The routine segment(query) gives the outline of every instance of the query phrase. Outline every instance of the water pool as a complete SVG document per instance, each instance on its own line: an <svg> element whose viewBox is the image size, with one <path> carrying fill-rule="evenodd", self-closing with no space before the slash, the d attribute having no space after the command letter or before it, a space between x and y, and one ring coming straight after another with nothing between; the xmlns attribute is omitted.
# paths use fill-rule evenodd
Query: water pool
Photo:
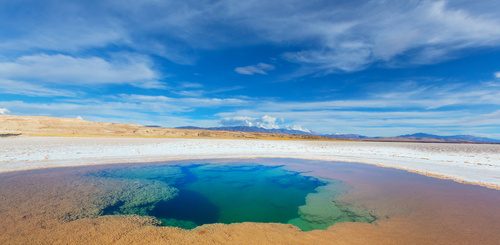
<svg viewBox="0 0 500 245"><path fill-rule="evenodd" d="M160 191L154 187L151 192L146 191L140 194L150 196L150 202L132 206L130 202L119 201L103 210L103 215L125 215L135 214L153 216L160 220L162 225L180 227L186 229L191 229L204 224L221 223L225 224L247 222L276 223L293 224L305 231L317 229L323 229L335 223L347 221L370 222L375 220L374 216L358 208L342 206L333 199L340 194L347 192L348 188L339 181L304 176L299 173L285 170L281 166L245 165L234 164L228 165L197 164L193 165L160 165L123 168L99 171L90 174L89 178L108 179L117 179L134 182L139 181L145 181L153 185L159 182L165 184L164 191Z"/></svg>

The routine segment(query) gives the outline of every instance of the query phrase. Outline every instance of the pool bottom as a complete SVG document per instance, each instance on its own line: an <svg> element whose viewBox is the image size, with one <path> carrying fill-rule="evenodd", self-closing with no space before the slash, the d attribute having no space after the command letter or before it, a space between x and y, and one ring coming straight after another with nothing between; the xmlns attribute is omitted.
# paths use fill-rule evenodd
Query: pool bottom
<svg viewBox="0 0 500 245"><path fill-rule="evenodd" d="M305 232L290 224L245 222L226 225L220 223L203 225L191 230L187 230L174 227L159 227L159 221L151 217L132 215L113 215L101 216L104 208L128 201L130 206L140 208L142 203L148 202L148 195L137 195L144 192L122 190L148 189L150 191L163 189L164 183L148 180L126 181L114 178L88 178L89 173L107 169L140 166L144 164L111 165L37 170L0 174L0 244L150 244L370 244L498 244L500 235L497 231L500 226L500 191L477 186L460 184L452 181L432 178L399 170L362 164L294 159L219 159L167 162L160 165L182 165L196 163L205 163L226 165L236 162L243 164L255 163L268 166L281 166L285 169L317 178L337 179L351 188L348 192L336 197L335 202L365 208L378 217L385 217L372 223L352 222L337 223L324 230Z"/></svg>
<svg viewBox="0 0 500 245"><path fill-rule="evenodd" d="M148 193L153 197L149 204L142 205L138 207L127 202L120 202L103 210L103 215L114 214L112 215L134 214L152 216L160 220L162 225L179 227L185 229L191 229L204 224L222 223L226 224L246 222L275 223L292 224L305 231L324 229L335 223L348 221L357 222L373 222L376 218L365 210L341 204L335 201L335 197L347 192L347 187L338 181L328 180L319 180L315 178L303 176L298 173L284 170L280 167L274 167L258 165L239 165L235 163L230 165L201 164L184 166L163 166L159 165L103 170L90 174L90 178L105 179L117 179L125 181L147 181L163 183L176 190L168 193L172 196L167 196L164 192Z"/></svg>

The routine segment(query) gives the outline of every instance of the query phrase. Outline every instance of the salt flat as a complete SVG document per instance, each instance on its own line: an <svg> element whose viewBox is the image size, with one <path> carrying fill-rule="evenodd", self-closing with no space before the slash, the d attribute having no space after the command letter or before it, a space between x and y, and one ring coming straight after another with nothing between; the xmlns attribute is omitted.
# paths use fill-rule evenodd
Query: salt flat
<svg viewBox="0 0 500 245"><path fill-rule="evenodd" d="M0 172L5 172L53 167L91 165L110 163L145 162L188 159L221 158L249 158L264 157L317 159L335 161L358 162L406 170L436 177L452 179L461 182L475 184L500 189L500 145L482 144L405 143L381 142L319 141L266 140L202 139L144 138L60 137L17 137L0 139Z"/></svg>

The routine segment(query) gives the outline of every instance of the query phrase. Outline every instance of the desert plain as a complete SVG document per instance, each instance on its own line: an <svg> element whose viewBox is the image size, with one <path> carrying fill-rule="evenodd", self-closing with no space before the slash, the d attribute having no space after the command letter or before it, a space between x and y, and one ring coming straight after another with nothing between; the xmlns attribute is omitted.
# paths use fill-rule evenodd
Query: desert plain
<svg viewBox="0 0 500 245"><path fill-rule="evenodd" d="M500 206L500 144L464 144L377 142L359 142L274 134L273 135L231 132L215 132L141 127L137 125L94 123L76 119L64 119L37 117L0 116L0 133L10 137L0 138L0 199L0 214L4 220L0 226L0 243L5 244L33 243L40 244L75 244L79 243L112 244L191 244L195 243L216 244L226 243L235 244L478 244L494 244L500 240ZM314 164L292 164L286 168L317 177L338 179L352 187L352 191L337 200L369 209L378 217L385 217L370 224L353 222L335 224L327 229L304 232L296 227L285 224L244 223L234 224L209 224L188 231L173 227L158 227L154 218L138 216L93 216L97 211L91 211L72 197L86 193L86 202L96 203L105 195L98 183L89 189L67 188L74 185L65 176L82 170L63 169L59 173L32 175L24 170L65 167L128 163L148 163L196 159L234 159L283 159L294 158L314 160ZM333 162L361 163L371 165L368 169L360 169L349 175L324 171ZM376 186L370 181L380 167L398 169L390 179L378 180ZM82 218L68 219L64 214L79 211ZM25 204L34 199L40 206L36 207ZM409 175L406 171L417 173Z"/></svg>

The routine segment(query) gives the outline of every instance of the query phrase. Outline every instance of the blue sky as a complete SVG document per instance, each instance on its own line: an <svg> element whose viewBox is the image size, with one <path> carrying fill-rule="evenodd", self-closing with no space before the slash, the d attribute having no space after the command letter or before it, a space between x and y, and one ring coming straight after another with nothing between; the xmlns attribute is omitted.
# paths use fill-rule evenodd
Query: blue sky
<svg viewBox="0 0 500 245"><path fill-rule="evenodd" d="M50 116L80 118L92 121L121 122L171 127L191 125L206 127L236 125L306 129L324 133L354 133L372 136L391 136L421 132L445 135L466 134L500 138L500 6L496 0L472 1L368 1L362 0L344 1L320 0L298 1L231 0L163 1L84 0L78 1L48 0L0 0L0 114Z"/></svg>

